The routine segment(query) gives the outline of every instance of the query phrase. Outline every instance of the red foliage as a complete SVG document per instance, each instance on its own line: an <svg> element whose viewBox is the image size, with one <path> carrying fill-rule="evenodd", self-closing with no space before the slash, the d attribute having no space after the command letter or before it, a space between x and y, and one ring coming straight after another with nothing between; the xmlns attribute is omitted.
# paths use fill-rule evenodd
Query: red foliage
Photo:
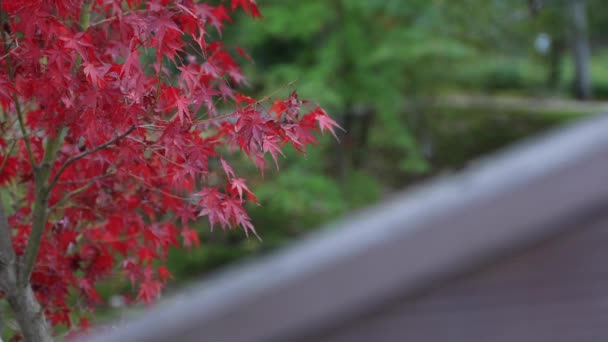
<svg viewBox="0 0 608 342"><path fill-rule="evenodd" d="M49 215L31 281L36 294L52 324L72 324L70 313L77 307L68 305L68 298L75 290L81 297L80 301L92 305L101 301L94 284L119 271L137 287L137 299L149 302L158 297L165 282L171 275L163 265L169 246L199 246L198 234L189 225L199 216L206 216L212 227L218 225L224 229L240 226L247 233L257 234L244 208L245 202L258 200L219 152L222 145L245 153L263 171L267 153L276 162L283 146L288 143L301 150L315 141L312 131L319 129L332 131L337 125L321 108L308 106L293 94L287 99L258 101L234 90L244 79L238 64L222 43L210 39L209 31L221 31L236 10L241 9L253 17L262 17L254 0L233 0L223 6L186 0L119 1L94 0L88 26L80 20L86 0L4 0L1 9L9 18L1 27L0 56L0 101L5 119L0 127L0 184L18 184L26 192L8 221L15 231L13 244L18 255L24 254L32 224L32 206L37 195L31 159L38 167L48 152L47 142L59 134L59 147L46 182L51 188L49 196ZM24 118L25 134L16 123L20 114ZM236 53L248 57L240 48ZM85 317L80 324L89 325Z"/></svg>

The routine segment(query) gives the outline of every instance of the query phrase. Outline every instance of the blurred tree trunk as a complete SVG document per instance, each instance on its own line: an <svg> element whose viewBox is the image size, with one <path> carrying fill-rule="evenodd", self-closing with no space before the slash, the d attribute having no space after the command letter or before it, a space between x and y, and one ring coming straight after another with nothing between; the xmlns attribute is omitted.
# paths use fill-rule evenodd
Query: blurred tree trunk
<svg viewBox="0 0 608 342"><path fill-rule="evenodd" d="M375 115L375 111L373 107L365 105L349 105L342 114L337 119L344 131L337 130L336 133L340 141L334 143L334 164L335 176L342 181L347 180L351 170L358 170L365 166L367 156L369 136L373 123Z"/></svg>
<svg viewBox="0 0 608 342"><path fill-rule="evenodd" d="M410 100L408 107L409 107L407 118L408 122L408 127L418 143L420 148L419 153L427 162L431 162L435 154L435 146L432 131L433 124L431 116L434 106L433 104L434 100L433 98L417 98L415 97Z"/></svg>
<svg viewBox="0 0 608 342"><path fill-rule="evenodd" d="M528 0L528 6L530 14L533 17L537 16L541 10L543 6L543 1L541 0Z"/></svg>
<svg viewBox="0 0 608 342"><path fill-rule="evenodd" d="M340 62L337 66L335 71L336 77L336 83L335 87L345 96L343 107L341 113L337 118L338 122L344 130L344 132L338 132L339 142L333 142L334 152L333 170L334 175L339 181L344 182L348 177L352 164L352 158L354 141L354 137L352 134L355 121L355 118L352 112L352 102L349 91L349 80L353 72L353 56L349 55L346 41L342 38L339 42L339 49L337 52L340 56ZM344 7L343 0L332 0L330 4L335 16L335 21L329 30L338 31L346 24L346 11Z"/></svg>
<svg viewBox="0 0 608 342"><path fill-rule="evenodd" d="M343 182L347 179L351 168L352 153L354 144L353 139L354 138L352 134L353 130L354 117L349 106L339 118L338 116L338 122L344 130L344 132L337 132L340 141L333 141L334 151L334 174L336 178Z"/></svg>
<svg viewBox="0 0 608 342"><path fill-rule="evenodd" d="M353 161L352 161L354 169L359 169L364 166L367 158L368 146L370 132L372 128L375 117L375 109L369 106L362 106L354 107L354 113L358 123L356 135L356 143L354 147Z"/></svg>
<svg viewBox="0 0 608 342"><path fill-rule="evenodd" d="M562 62L566 45L564 40L561 36L554 38L549 54L549 71L547 79L547 86L552 89L557 89L562 79Z"/></svg>
<svg viewBox="0 0 608 342"><path fill-rule="evenodd" d="M589 99L593 96L589 61L590 59L590 51L587 27L587 12L585 0L570 0L568 9L571 20L571 33L570 33L575 72L574 84L573 85L575 96L580 99Z"/></svg>
<svg viewBox="0 0 608 342"><path fill-rule="evenodd" d="M345 27L355 24L350 17L344 0L333 0L328 2L334 12L335 19L325 36L329 36L331 31L338 36L338 47L339 63L334 71L336 82L333 86L340 92L343 97L341 112L337 119L344 131L336 130L340 142L334 142L334 154L332 166L334 176L343 182L349 179L351 171L362 168L365 164L369 137L376 109L366 103L360 103L354 95L358 83L356 77L356 60L357 56L353 56L350 51Z"/></svg>

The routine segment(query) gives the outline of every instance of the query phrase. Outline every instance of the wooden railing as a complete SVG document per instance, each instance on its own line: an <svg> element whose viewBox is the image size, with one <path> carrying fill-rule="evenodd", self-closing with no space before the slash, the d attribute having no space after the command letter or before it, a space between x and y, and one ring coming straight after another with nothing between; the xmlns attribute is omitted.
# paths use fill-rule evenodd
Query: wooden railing
<svg viewBox="0 0 608 342"><path fill-rule="evenodd" d="M608 208L608 116L600 115L537 139L520 144L503 153L481 161L462 173L439 179L402 193L377 206L362 211L328 226L320 232L268 257L236 266L185 291L177 297L168 299L137 319L89 337L89 341L213 341L290 341L310 335L317 329L339 324L353 315L372 309L395 294L422 289L444 276L469 268L516 246L545 238L565 229L564 223Z"/></svg>

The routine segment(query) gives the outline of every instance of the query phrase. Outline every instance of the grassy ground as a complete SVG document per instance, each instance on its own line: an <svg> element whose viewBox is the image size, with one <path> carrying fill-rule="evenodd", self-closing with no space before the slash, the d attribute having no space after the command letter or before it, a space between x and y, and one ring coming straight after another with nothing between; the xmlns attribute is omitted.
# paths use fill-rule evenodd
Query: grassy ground
<svg viewBox="0 0 608 342"><path fill-rule="evenodd" d="M508 56L502 55L490 56L485 55L478 58L471 58L454 66L452 73L453 84L451 88L460 91L466 90L476 92L481 91L494 94L513 94L529 96L555 96L563 98L571 97L571 86L574 75L573 61L569 55L565 55L561 64L561 82L553 89L547 89L548 63L540 56ZM590 63L593 86L597 99L608 99L608 49L594 50Z"/></svg>
<svg viewBox="0 0 608 342"><path fill-rule="evenodd" d="M456 109L468 109L473 111L488 110L494 111L499 110L526 113L548 116L556 116L564 119L580 117L592 114L608 113L608 101L578 101L566 98L552 97L527 97L516 95L483 95L461 94L450 94L441 96L436 99L437 104L441 107Z"/></svg>

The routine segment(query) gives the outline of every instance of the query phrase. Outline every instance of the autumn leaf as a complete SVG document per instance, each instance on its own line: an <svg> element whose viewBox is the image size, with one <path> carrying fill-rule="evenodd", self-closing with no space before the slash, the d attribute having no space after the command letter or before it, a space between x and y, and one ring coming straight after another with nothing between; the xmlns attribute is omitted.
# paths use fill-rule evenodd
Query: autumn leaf
<svg viewBox="0 0 608 342"><path fill-rule="evenodd" d="M160 296L162 287L162 282L155 280L150 280L142 283L140 286L137 298L144 301L145 303L150 304Z"/></svg>
<svg viewBox="0 0 608 342"><path fill-rule="evenodd" d="M160 266L158 269L158 274L162 282L166 282L168 279L172 279L173 277L173 276L168 269L164 266Z"/></svg>
<svg viewBox="0 0 608 342"><path fill-rule="evenodd" d="M249 189L246 184L244 179L240 178L232 178L230 181L230 189L238 194L240 200L242 201L243 199L243 193L247 194L248 198L252 201L257 203L257 199Z"/></svg>
<svg viewBox="0 0 608 342"><path fill-rule="evenodd" d="M198 234L199 233L195 230L186 227L182 229L181 235L183 239L185 248L190 248L194 246L198 247L199 245L200 247L200 242Z"/></svg>
<svg viewBox="0 0 608 342"><path fill-rule="evenodd" d="M262 16L259 10L255 1L256 0L233 0L231 1L232 5L232 9L233 11L237 9L240 6L245 12L249 14L253 17L257 17L261 18Z"/></svg>
<svg viewBox="0 0 608 342"><path fill-rule="evenodd" d="M344 129L334 120L321 108L317 107L314 112L316 114L315 118L322 132L327 130L330 131L337 140L338 138L335 132L335 127L344 131Z"/></svg>
<svg viewBox="0 0 608 342"><path fill-rule="evenodd" d="M256 98L242 94L239 86L247 82L239 61L252 59L243 49L225 44L217 33L232 23L234 12L241 10L255 19L262 16L254 0L233 0L224 2L154 1L96 2L90 10L77 1L58 2L6 0L1 2L6 22L3 40L11 50L0 58L0 103L4 125L0 124L0 186L18 189L18 200L8 204L13 252L19 257L19 280L31 287L50 324L88 327L87 317L102 300L97 290L99 283L117 275L131 283L133 290L122 294L131 301L150 303L158 298L172 275L164 264L171 246L182 248L200 247L199 231L192 229L204 219L212 229L239 229L248 237L259 236L244 206L249 202L259 203L249 187L250 177L239 177L229 162L235 153L247 156L263 175L268 155L279 168L279 157L288 143L302 151L316 142L315 133L328 131L335 136L338 124L319 107L313 108L293 91L286 99ZM36 321L42 318L36 314L23 319ZM40 312L27 307L19 312Z"/></svg>

